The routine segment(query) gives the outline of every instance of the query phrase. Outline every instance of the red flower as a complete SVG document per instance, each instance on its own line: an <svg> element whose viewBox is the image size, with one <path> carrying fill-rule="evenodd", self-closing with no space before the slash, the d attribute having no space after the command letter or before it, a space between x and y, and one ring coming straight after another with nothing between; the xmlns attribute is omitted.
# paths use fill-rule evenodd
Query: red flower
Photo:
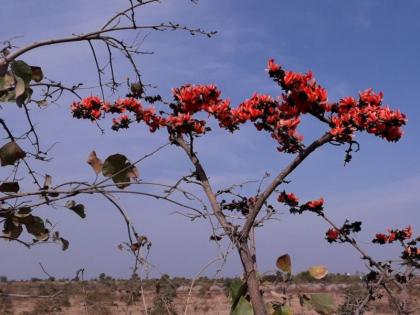
<svg viewBox="0 0 420 315"><path fill-rule="evenodd" d="M329 242L333 242L337 240L340 235L340 231L336 229L332 228L326 232L326 238Z"/></svg>
<svg viewBox="0 0 420 315"><path fill-rule="evenodd" d="M313 200L307 203L307 207L311 210L316 210L322 208L324 203L324 199L322 197L317 200Z"/></svg>
<svg viewBox="0 0 420 315"><path fill-rule="evenodd" d="M290 88L295 84L299 83L303 77L298 73L290 71L285 71L285 75L283 81L284 85L286 88Z"/></svg>
<svg viewBox="0 0 420 315"><path fill-rule="evenodd" d="M266 69L270 74L270 72L273 73L280 71L281 67L281 66L275 63L274 59L269 59L267 66L267 69Z"/></svg>
<svg viewBox="0 0 420 315"><path fill-rule="evenodd" d="M96 119L100 118L101 114L101 111L99 110L92 110L91 112L91 116L95 119Z"/></svg>
<svg viewBox="0 0 420 315"><path fill-rule="evenodd" d="M342 98L339 103L339 112L342 113L347 112L352 108L354 108L357 104L356 100L352 97L344 97L346 98Z"/></svg>
<svg viewBox="0 0 420 315"><path fill-rule="evenodd" d="M392 232L388 235L387 240L387 241L391 243L392 242L396 239L397 234L395 232L391 231Z"/></svg>
<svg viewBox="0 0 420 315"><path fill-rule="evenodd" d="M287 193L283 191L279 196L278 199L279 202L284 203L290 206L297 206L298 204L299 199L298 198L294 193Z"/></svg>
<svg viewBox="0 0 420 315"><path fill-rule="evenodd" d="M126 113L128 117L115 119L113 129L127 128L131 121L143 122L148 126L151 132L166 126L170 132L174 131L185 134L190 133L202 134L210 128L205 128L206 121L197 119L196 114L207 114L217 120L220 127L233 132L239 128L241 124L252 122L258 130L268 132L278 144L277 148L279 152L298 153L303 147L303 137L299 134L297 129L301 121L301 115L308 113L314 116L331 127L330 133L333 137L333 141L343 143L351 141L357 131L365 131L390 141L398 141L403 135L402 127L407 121L405 115L382 105L383 94L375 92L371 89L360 92L358 101L352 97L344 97L337 103L329 103L326 89L319 85L311 72L304 73L285 71L271 58L266 66L270 76L284 91L281 97L276 100L267 95L255 94L235 108L231 107L229 100L220 99L221 92L213 85L186 85L173 89L174 102L170 104L171 113L163 110L157 114L153 108L145 109L138 99L132 97L119 99L112 104L105 102L96 96L91 96L71 105L72 114L76 118L89 119L93 121L100 119L107 114L116 114ZM320 200L306 203L306 209L321 209L323 204ZM149 101L153 103L159 100Z"/></svg>
<svg viewBox="0 0 420 315"><path fill-rule="evenodd" d="M409 226L403 230L403 232L405 239L410 239L412 237L413 233L412 227L410 226Z"/></svg>
<svg viewBox="0 0 420 315"><path fill-rule="evenodd" d="M380 233L376 234L375 237L374 242L376 242L380 244L384 244L388 242L388 236L384 234Z"/></svg>

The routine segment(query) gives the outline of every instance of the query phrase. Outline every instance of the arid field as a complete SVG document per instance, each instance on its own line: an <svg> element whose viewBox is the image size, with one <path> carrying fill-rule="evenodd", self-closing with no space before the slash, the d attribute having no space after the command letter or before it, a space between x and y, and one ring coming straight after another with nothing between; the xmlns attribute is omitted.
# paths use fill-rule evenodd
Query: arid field
<svg viewBox="0 0 420 315"><path fill-rule="evenodd" d="M229 315L230 309L230 300L228 287L233 280L200 278L191 287L191 280L183 278L175 278L165 277L154 280L146 280L141 283L138 279L134 280L118 280L102 275L99 279L87 281L61 280L45 280L33 279L29 281L4 281L0 283L0 314L32 315L49 314L63 314L67 315L90 314L106 315L111 314L147 314L155 315L162 314L185 314L185 308L188 300L187 314ZM364 296L363 287L357 277L348 277L336 275L317 282L305 281L304 277L298 278L288 285L286 293L290 297L289 302L295 314L351 314L351 304ZM285 284L269 280L263 285L264 296L267 302L281 303L284 297ZM299 296L308 297L314 294L320 296L327 294L331 296L333 303L323 310L318 310L306 303L300 304ZM393 308L385 294L381 299L372 302L366 314L394 314ZM416 281L410 292L413 304L419 304L420 292L420 281Z"/></svg>

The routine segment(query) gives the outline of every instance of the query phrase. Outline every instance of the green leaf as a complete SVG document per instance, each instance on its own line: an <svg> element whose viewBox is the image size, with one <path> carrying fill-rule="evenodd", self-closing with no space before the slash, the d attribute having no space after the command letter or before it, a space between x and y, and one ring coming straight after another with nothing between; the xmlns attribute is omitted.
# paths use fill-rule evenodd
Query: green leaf
<svg viewBox="0 0 420 315"><path fill-rule="evenodd" d="M6 63L1 63L0 66L0 76L4 76L7 72L8 68L8 64Z"/></svg>
<svg viewBox="0 0 420 315"><path fill-rule="evenodd" d="M143 92L143 85L140 83L132 83L130 86L131 91L134 96L141 96Z"/></svg>
<svg viewBox="0 0 420 315"><path fill-rule="evenodd" d="M22 227L19 223L14 220L10 218L7 218L4 223L3 228L3 234L4 236L16 239L19 237L22 232Z"/></svg>
<svg viewBox="0 0 420 315"><path fill-rule="evenodd" d="M49 237L49 230L45 228L45 225L43 220L39 217L31 215L28 216L24 218L23 217L23 222L26 228L27 232L35 236L35 238L39 241L46 241Z"/></svg>
<svg viewBox="0 0 420 315"><path fill-rule="evenodd" d="M11 91L6 91L0 92L0 102L11 102L15 101L15 94L14 90L9 90Z"/></svg>
<svg viewBox="0 0 420 315"><path fill-rule="evenodd" d="M15 99L15 80L14 76L8 73L4 74L6 75L0 77L0 102L5 102L14 101Z"/></svg>
<svg viewBox="0 0 420 315"><path fill-rule="evenodd" d="M251 303L243 296L241 296L235 308L232 310L231 311L230 315L253 315L253 309Z"/></svg>
<svg viewBox="0 0 420 315"><path fill-rule="evenodd" d="M229 287L229 294L231 301L232 306L231 309L232 310L235 308L237 303L238 303L241 296L245 296L247 292L248 288L247 287L247 283L236 279L231 282L231 283Z"/></svg>
<svg viewBox="0 0 420 315"><path fill-rule="evenodd" d="M49 192L48 195L49 196L54 198L59 196L60 194L57 192Z"/></svg>
<svg viewBox="0 0 420 315"><path fill-rule="evenodd" d="M126 156L119 154L115 154L108 157L104 162L102 168L102 172L104 176L108 177L112 177L113 182L117 184L116 186L122 189L128 186L131 179L136 178L139 176L137 168L130 163Z"/></svg>
<svg viewBox="0 0 420 315"><path fill-rule="evenodd" d="M12 165L14 165L16 161L25 157L26 153L18 146L16 142L13 141L6 144L2 147L0 149L0 154L1 166Z"/></svg>
<svg viewBox="0 0 420 315"><path fill-rule="evenodd" d="M0 190L1 192L16 193L18 192L20 188L18 182L2 182L4 183L0 184Z"/></svg>
<svg viewBox="0 0 420 315"><path fill-rule="evenodd" d="M276 264L277 268L286 273L291 273L291 266L292 268L291 259L289 255L290 254L286 254L281 256L277 259Z"/></svg>
<svg viewBox="0 0 420 315"><path fill-rule="evenodd" d="M36 82L41 82L44 77L41 67L35 66L31 66L31 72L32 74L31 79Z"/></svg>
<svg viewBox="0 0 420 315"><path fill-rule="evenodd" d="M322 315L327 315L332 314L335 312L335 308L334 301L332 296L326 293L312 293L314 294L310 294L310 301L306 301L313 307L316 312Z"/></svg>
<svg viewBox="0 0 420 315"><path fill-rule="evenodd" d="M8 73L7 72L4 76L0 76L0 91L2 91L10 89L15 85L15 80L13 76Z"/></svg>
<svg viewBox="0 0 420 315"><path fill-rule="evenodd" d="M21 60L17 60L12 62L11 63L11 69L15 76L22 78L24 82L28 84L31 81L32 77L32 70L30 66L25 62Z"/></svg>
<svg viewBox="0 0 420 315"><path fill-rule="evenodd" d="M30 214L31 216L32 209L29 207L21 207L14 215L15 217L20 218L24 218L29 216Z"/></svg>
<svg viewBox="0 0 420 315"><path fill-rule="evenodd" d="M82 204L75 204L77 203L73 200L68 200L65 205L65 206L73 211L82 218L84 218L86 217L85 210L85 206Z"/></svg>
<svg viewBox="0 0 420 315"><path fill-rule="evenodd" d="M294 314L293 309L287 306L283 306L278 309L277 309L272 313L269 315L292 315Z"/></svg>

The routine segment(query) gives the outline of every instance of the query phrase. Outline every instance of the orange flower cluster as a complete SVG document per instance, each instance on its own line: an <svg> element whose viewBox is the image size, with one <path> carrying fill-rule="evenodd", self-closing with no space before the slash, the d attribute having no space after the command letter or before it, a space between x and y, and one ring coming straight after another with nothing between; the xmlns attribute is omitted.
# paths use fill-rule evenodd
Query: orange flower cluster
<svg viewBox="0 0 420 315"><path fill-rule="evenodd" d="M338 139L346 140L351 139L356 131L366 131L377 136L384 138L388 141L396 141L400 139L403 134L401 127L406 123L406 116L399 111L393 111L387 106L382 106L383 93L374 93L371 88L360 93L358 101L351 97L347 97L340 100L338 104L334 107L337 112L332 118L333 127L331 133Z"/></svg>
<svg viewBox="0 0 420 315"><path fill-rule="evenodd" d="M90 97L85 98L80 102L74 102L71 106L71 110L73 114L74 117L79 118L86 119L95 120L99 119L102 115L102 109L104 104L100 98L96 96L92 96Z"/></svg>
<svg viewBox="0 0 420 315"><path fill-rule="evenodd" d="M398 141L403 134L401 127L406 124L406 116L399 111L393 111L389 107L382 104L383 94L373 92L371 88L359 93L359 99L357 100L352 97L344 97L337 103L328 103L326 90L316 83L311 72L304 74L282 70L281 66L270 60L267 69L270 75L286 92L283 96L283 108L294 108L296 111L296 115L309 113L321 118L331 126L331 133L337 141L344 142L353 140L356 131L365 131L390 141ZM330 113L329 117L325 117L325 113Z"/></svg>
<svg viewBox="0 0 420 315"><path fill-rule="evenodd" d="M284 190L278 197L278 202L287 204L288 205L292 207L297 206L299 201L299 198L294 195L296 194L292 193L286 193Z"/></svg>
<svg viewBox="0 0 420 315"><path fill-rule="evenodd" d="M403 241L412 238L413 234L413 231L411 225L406 228L401 230L395 229L394 230L390 229L388 230L388 234L378 233L375 237L372 242L381 244L392 243L395 241Z"/></svg>
<svg viewBox="0 0 420 315"><path fill-rule="evenodd" d="M324 200L322 197L316 200L313 200L308 202L304 204L299 205L299 198L293 193L287 193L284 191L279 194L277 201L286 205L290 207L290 212L294 214L298 213L299 214L300 214L305 211L309 211L317 213L322 213L323 210Z"/></svg>
<svg viewBox="0 0 420 315"><path fill-rule="evenodd" d="M345 97L337 103L329 103L326 90L317 83L311 71L305 74L284 70L270 58L267 68L270 77L281 86L284 92L280 98L275 99L267 95L255 94L235 108L231 108L229 100L220 98L221 92L213 85L186 85L172 90L174 102L169 105L171 112L164 115L156 113L154 108L143 108L142 104L135 98L130 97L118 100L113 104L108 103L95 96L88 97L79 102L75 102L70 106L74 117L93 120L94 121L104 117L106 113L117 113L121 115L113 120L113 129L128 128L131 123L144 121L152 133L162 127L167 127L168 131L184 134L202 134L211 129L206 126L207 121L198 119L194 116L201 112L215 118L221 127L233 132L239 128L241 124L252 122L258 130L268 132L277 142L279 152L296 153L303 148L303 138L297 131L302 114L311 114L325 123L331 128L330 133L334 136L333 140L340 142L352 141L356 131L366 131L389 141L396 141L400 139L403 133L401 128L406 122L405 115L398 111L393 111L386 106L382 106L382 93L377 94L370 89L360 93L358 101L351 97Z"/></svg>
<svg viewBox="0 0 420 315"><path fill-rule="evenodd" d="M86 98L79 102L74 102L71 106L71 110L75 118L89 119L93 121L98 120L107 113L117 113L121 115L117 118L114 118L112 129L117 130L121 128L128 128L130 123L134 121L138 122L143 121L149 126L151 132L153 132L160 127L165 125L165 121L160 117L155 114L155 108L143 108L142 104L137 99L133 98L118 99L115 103L111 104L102 100L96 96L92 96ZM131 119L127 113L133 113L133 119Z"/></svg>

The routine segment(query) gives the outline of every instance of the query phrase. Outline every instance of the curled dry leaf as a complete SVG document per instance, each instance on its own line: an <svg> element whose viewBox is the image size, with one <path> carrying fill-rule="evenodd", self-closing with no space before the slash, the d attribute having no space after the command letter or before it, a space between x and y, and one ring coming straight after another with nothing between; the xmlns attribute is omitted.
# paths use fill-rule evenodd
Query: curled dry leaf
<svg viewBox="0 0 420 315"><path fill-rule="evenodd" d="M45 177L44 182L43 189L48 190L49 190L52 184L52 177L50 175L46 174Z"/></svg>
<svg viewBox="0 0 420 315"><path fill-rule="evenodd" d="M64 251L68 249L69 245L69 241L61 237L60 236L60 240L62 245L62 250Z"/></svg>
<svg viewBox="0 0 420 315"><path fill-rule="evenodd" d="M138 243L134 243L130 245L130 249L134 252L137 252L140 248L140 244Z"/></svg>
<svg viewBox="0 0 420 315"><path fill-rule="evenodd" d="M26 89L26 85L24 80L22 78L18 77L16 77L15 97L16 99L25 93Z"/></svg>
<svg viewBox="0 0 420 315"><path fill-rule="evenodd" d="M87 161L87 162L92 168L96 174L97 176L102 170L103 164L101 160L97 157L96 152L93 150L89 155Z"/></svg>
<svg viewBox="0 0 420 315"><path fill-rule="evenodd" d="M33 81L38 82L42 81L42 80L44 76L41 68L37 66L31 66L32 77L31 78Z"/></svg>
<svg viewBox="0 0 420 315"><path fill-rule="evenodd" d="M68 200L65 205L65 207L73 211L82 218L84 218L86 217L85 208L83 204L78 204L73 200Z"/></svg>
<svg viewBox="0 0 420 315"><path fill-rule="evenodd" d="M313 266L309 268L309 272L312 277L318 280L323 279L328 273L328 271L326 267L322 265L316 265L318 266Z"/></svg>

